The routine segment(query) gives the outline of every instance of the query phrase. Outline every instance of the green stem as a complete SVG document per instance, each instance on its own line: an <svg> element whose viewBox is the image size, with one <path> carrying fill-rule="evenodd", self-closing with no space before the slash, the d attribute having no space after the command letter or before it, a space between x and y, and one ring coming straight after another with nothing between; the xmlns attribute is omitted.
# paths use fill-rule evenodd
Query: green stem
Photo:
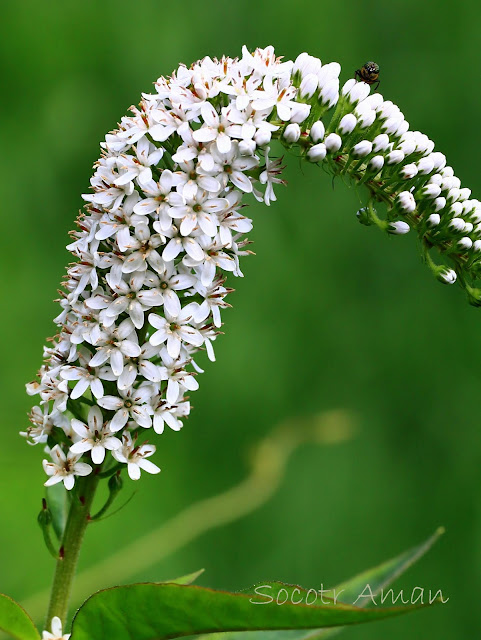
<svg viewBox="0 0 481 640"><path fill-rule="evenodd" d="M51 621L54 616L58 616L64 625L68 611L69 601L78 560L86 527L89 522L90 510L99 480L98 474L94 472L86 477L78 478L72 499L65 529L62 540L57 562L51 593L45 628L50 628Z"/></svg>

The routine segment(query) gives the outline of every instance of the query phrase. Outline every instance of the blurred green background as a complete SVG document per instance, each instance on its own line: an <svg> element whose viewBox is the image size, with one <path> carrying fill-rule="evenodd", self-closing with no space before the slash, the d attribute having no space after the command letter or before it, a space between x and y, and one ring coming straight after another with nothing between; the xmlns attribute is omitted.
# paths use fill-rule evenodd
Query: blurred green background
<svg viewBox="0 0 481 640"><path fill-rule="evenodd" d="M132 580L164 580L205 566L200 584L235 590L272 577L310 587L337 582L419 542L441 524L447 527L446 537L400 584L443 590L451 602L435 610L344 632L346 637L365 639L427 637L442 640L477 636L481 621L479 606L481 545L481 448L479 404L481 381L480 309L469 308L458 288L440 286L422 265L413 236L388 238L355 222L359 196L311 166L303 167L291 156L286 174L290 186L278 189L278 202L269 209L254 202L248 213L255 219L255 256L244 260L245 280L235 280L234 309L224 313L225 335L216 344L217 364L209 364L193 399L195 409L181 434L168 432L157 443L161 477L142 477L136 498L117 516L91 528L81 560L83 569L157 526L193 502L234 485L246 475L246 451L283 418L335 408L349 409L358 418L358 432L351 441L332 447L304 446L292 458L280 491L263 509L203 536ZM2 247L0 253L2 281L2 446L0 450L0 590L21 601L49 585L53 568L35 521L43 492L42 452L17 437L31 404L23 386L38 370L44 338L54 332L55 296L68 256L64 248L103 137L158 76L205 55L239 55L243 43L251 47L273 44L279 54L291 58L304 50L326 61L341 61L344 81L368 58L381 64L381 92L399 105L412 125L432 137L458 175L479 199L480 94L479 2L423 3L412 0L384 2L310 2L166 3L157 1L3 2L0 27ZM99 574L98 587L108 586Z"/></svg>

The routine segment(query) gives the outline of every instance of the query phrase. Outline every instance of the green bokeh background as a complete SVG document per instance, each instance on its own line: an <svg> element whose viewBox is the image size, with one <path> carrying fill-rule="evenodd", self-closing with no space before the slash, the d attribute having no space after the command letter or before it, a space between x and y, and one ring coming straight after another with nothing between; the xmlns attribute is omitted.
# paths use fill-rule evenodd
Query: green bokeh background
<svg viewBox="0 0 481 640"><path fill-rule="evenodd" d="M162 476L142 478L135 499L120 514L89 531L81 563L83 568L159 524L194 501L230 487L245 476L245 451L285 417L344 407L358 416L358 433L352 441L333 447L304 446L293 457L280 491L262 510L202 537L133 580L158 580L206 567L199 584L236 589L271 577L312 587L337 582L420 541L442 523L448 530L442 542L403 580L406 587L442 588L451 601L435 610L344 632L347 638L403 640L406 636L448 639L476 637L481 621L479 606L481 537L480 461L481 310L469 307L456 287L441 287L421 264L414 237L386 237L355 222L360 197L339 182L335 185L314 166L301 168L293 156L286 171L289 187L278 189L278 202L269 209L254 202L249 212L254 219L255 256L244 260L245 279L235 281L234 309L224 313L225 335L216 344L217 364L208 366L194 399L195 410L181 434L166 433L157 444ZM302 51L342 63L344 80L368 58L381 64L381 92L400 106L412 126L428 134L479 199L480 96L479 2L463 0L456 3L384 2L204 2L164 3L157 1L7 2L3 3L0 29L2 246L0 253L2 281L2 446L0 450L0 590L21 601L49 584L53 567L35 523L43 492L42 451L29 447L17 436L31 403L22 386L37 370L45 337L52 334L56 292L68 258L64 246L98 153L98 142L160 74L167 74L181 61L188 63L205 55L239 55L242 43L252 47L274 44L278 53L292 58Z"/></svg>

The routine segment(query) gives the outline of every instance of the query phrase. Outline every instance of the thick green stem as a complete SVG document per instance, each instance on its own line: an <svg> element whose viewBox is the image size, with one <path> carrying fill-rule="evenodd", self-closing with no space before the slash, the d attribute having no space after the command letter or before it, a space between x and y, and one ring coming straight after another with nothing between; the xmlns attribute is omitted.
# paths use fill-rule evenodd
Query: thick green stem
<svg viewBox="0 0 481 640"><path fill-rule="evenodd" d="M59 552L51 593L45 628L50 628L51 621L54 616L58 616L64 625L67 616L70 596L84 534L89 521L91 507L99 479L98 474L93 473L88 476L78 479L73 495L65 529Z"/></svg>

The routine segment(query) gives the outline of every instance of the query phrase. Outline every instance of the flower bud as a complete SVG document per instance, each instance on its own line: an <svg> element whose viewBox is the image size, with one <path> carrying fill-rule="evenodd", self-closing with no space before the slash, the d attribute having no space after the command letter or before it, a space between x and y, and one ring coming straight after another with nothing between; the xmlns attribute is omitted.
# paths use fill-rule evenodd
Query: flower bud
<svg viewBox="0 0 481 640"><path fill-rule="evenodd" d="M434 201L434 205L435 211L438 211L442 209L446 206L446 198L442 197L437 197Z"/></svg>
<svg viewBox="0 0 481 640"><path fill-rule="evenodd" d="M475 222L481 222L481 208L476 207L471 213L470 216L474 221Z"/></svg>
<svg viewBox="0 0 481 640"><path fill-rule="evenodd" d="M435 153L431 153L430 157L431 159L434 163L434 168L439 171L441 169L445 167L446 163L446 158L444 154L440 152L433 152Z"/></svg>
<svg viewBox="0 0 481 640"><path fill-rule="evenodd" d="M444 177L452 177L454 176L454 172L453 168L449 166L445 166L441 171L441 173L443 176Z"/></svg>
<svg viewBox="0 0 481 640"><path fill-rule="evenodd" d="M454 176L453 175L451 179L452 181L452 188L460 189L461 183L460 179L458 177Z"/></svg>
<svg viewBox="0 0 481 640"><path fill-rule="evenodd" d="M331 133L326 137L325 141L325 145L328 152L335 152L339 150L342 146L342 141L339 135L335 133Z"/></svg>
<svg viewBox="0 0 481 640"><path fill-rule="evenodd" d="M374 110L370 109L371 110L365 111L358 115L358 123L361 128L367 128L371 126L374 122L377 114Z"/></svg>
<svg viewBox="0 0 481 640"><path fill-rule="evenodd" d="M402 191L398 196L397 200L401 209L405 211L410 213L414 211L416 207L416 203L414 197L410 191Z"/></svg>
<svg viewBox="0 0 481 640"><path fill-rule="evenodd" d="M343 96L347 96L351 90L355 85L357 81L353 78L351 78L344 84L342 88L341 93Z"/></svg>
<svg viewBox="0 0 481 640"><path fill-rule="evenodd" d="M357 211L356 215L360 223L366 226L370 226L373 224L371 215L368 207L362 207Z"/></svg>
<svg viewBox="0 0 481 640"><path fill-rule="evenodd" d="M300 98L310 98L315 92L318 87L318 79L317 75L313 73L308 73L303 79L300 86L299 92Z"/></svg>
<svg viewBox="0 0 481 640"><path fill-rule="evenodd" d="M343 135L351 133L354 129L357 124L357 118L352 114L346 114L341 120L338 127L339 132Z"/></svg>
<svg viewBox="0 0 481 640"><path fill-rule="evenodd" d="M293 73L300 72L303 77L307 75L312 73L316 74L320 71L322 67L321 60L308 54L305 52L298 55L294 63L293 69Z"/></svg>
<svg viewBox="0 0 481 640"><path fill-rule="evenodd" d="M395 235L403 235L409 232L410 230L410 225L403 221L396 221L391 223L389 227L388 232Z"/></svg>
<svg viewBox="0 0 481 640"><path fill-rule="evenodd" d="M332 62L327 64L323 65L317 74L318 76L319 88L323 88L330 80L334 79L338 79L340 74L341 68L340 64L336 62Z"/></svg>
<svg viewBox="0 0 481 640"><path fill-rule="evenodd" d="M463 204L460 202L455 202L451 205L450 210L450 212L456 217L457 217L461 216L464 210Z"/></svg>
<svg viewBox="0 0 481 640"><path fill-rule="evenodd" d="M467 214L474 210L476 206L476 201L474 200L468 199L463 201L463 212Z"/></svg>
<svg viewBox="0 0 481 640"><path fill-rule="evenodd" d="M326 82L326 83L321 89L319 94L319 98L322 104L326 104L329 108L336 104L339 98L339 82L338 78L332 78Z"/></svg>
<svg viewBox="0 0 481 640"><path fill-rule="evenodd" d="M290 143L294 143L298 141L301 133L299 125L296 123L287 125L285 129L283 135L286 141Z"/></svg>
<svg viewBox="0 0 481 640"><path fill-rule="evenodd" d="M368 155L372 152L372 148L373 146L371 141L367 140L363 140L355 145L352 151L353 155L360 157L364 157Z"/></svg>
<svg viewBox="0 0 481 640"><path fill-rule="evenodd" d="M428 217L427 222L430 226L437 226L440 222L441 219L439 214L435 213L433 213Z"/></svg>
<svg viewBox="0 0 481 640"><path fill-rule="evenodd" d="M383 104L383 99L382 95L378 93L374 93L366 97L366 98L361 104L365 104L369 105L371 109L375 110L377 112L379 107Z"/></svg>
<svg viewBox="0 0 481 640"><path fill-rule="evenodd" d="M370 87L368 83L362 82L356 82L349 92L348 97L349 101L353 104L356 104L363 100L368 96L370 92Z"/></svg>
<svg viewBox="0 0 481 640"><path fill-rule="evenodd" d="M315 145L310 148L307 154L308 157L311 162L317 162L321 161L325 158L327 151L326 147L324 143L320 143Z"/></svg>
<svg viewBox="0 0 481 640"><path fill-rule="evenodd" d="M290 122L293 123L302 123L309 116L311 108L310 104L295 102L292 103Z"/></svg>
<svg viewBox="0 0 481 640"><path fill-rule="evenodd" d="M239 152L244 156L250 156L254 155L256 148L256 144L254 140L250 139L251 140L243 140L239 141Z"/></svg>
<svg viewBox="0 0 481 640"><path fill-rule="evenodd" d="M424 175L428 174L432 172L434 168L434 162L428 157L424 157L419 160L418 165L419 174L423 174Z"/></svg>
<svg viewBox="0 0 481 640"><path fill-rule="evenodd" d="M271 132L264 128L262 129L258 129L258 130L254 136L254 139L257 145L257 146L262 147L268 144L271 140Z"/></svg>
<svg viewBox="0 0 481 640"><path fill-rule="evenodd" d="M476 240L473 245L473 248L475 252L481 251L481 240Z"/></svg>
<svg viewBox="0 0 481 640"><path fill-rule="evenodd" d="M440 267L436 276L438 280L444 284L454 284L457 279L457 274L453 269L449 269L445 267Z"/></svg>
<svg viewBox="0 0 481 640"><path fill-rule="evenodd" d="M448 193L447 198L448 201L455 203L460 197L460 190L457 188L451 188Z"/></svg>
<svg viewBox="0 0 481 640"><path fill-rule="evenodd" d="M387 156L387 163L391 165L392 164L397 164L401 163L404 159L404 153L401 151L397 149L390 152Z"/></svg>
<svg viewBox="0 0 481 640"><path fill-rule="evenodd" d="M384 165L385 160L383 156L379 155L377 155L372 158L369 163L369 167L370 169L378 171L382 169Z"/></svg>
<svg viewBox="0 0 481 640"><path fill-rule="evenodd" d="M465 221L464 232L467 234L471 233L473 230L473 224L470 222Z"/></svg>
<svg viewBox="0 0 481 640"><path fill-rule="evenodd" d="M432 198L436 198L440 195L441 191L441 189L438 185L434 184L428 184L423 187L421 194L424 197Z"/></svg>
<svg viewBox="0 0 481 640"><path fill-rule="evenodd" d="M459 199L463 201L468 200L471 194L471 190L470 189L465 187L460 189L460 195Z"/></svg>
<svg viewBox="0 0 481 640"><path fill-rule="evenodd" d="M468 250L473 246L473 242L467 235L459 240L457 244L461 249Z"/></svg>
<svg viewBox="0 0 481 640"><path fill-rule="evenodd" d="M461 218L454 217L450 222L448 226L454 230L459 231L464 231L464 220Z"/></svg>
<svg viewBox="0 0 481 640"><path fill-rule="evenodd" d="M380 134L374 138L373 143L373 147L374 151L386 151L390 143L389 136L386 134Z"/></svg>
<svg viewBox="0 0 481 640"><path fill-rule="evenodd" d="M435 184L441 187L443 180L443 176L442 178L441 174L435 174L430 177L428 184Z"/></svg>
<svg viewBox="0 0 481 640"><path fill-rule="evenodd" d="M320 121L315 122L312 127L310 131L310 136L314 143L316 143L323 139L325 134L325 127L322 121L318 120Z"/></svg>
<svg viewBox="0 0 481 640"><path fill-rule="evenodd" d="M403 152L405 156L407 156L413 153L416 149L416 143L414 139L412 138L408 138L399 144L398 148Z"/></svg>
<svg viewBox="0 0 481 640"><path fill-rule="evenodd" d="M378 108L378 112L379 112L382 118L387 119L394 116L399 114L400 112L399 108L390 101L388 100L380 104Z"/></svg>
<svg viewBox="0 0 481 640"><path fill-rule="evenodd" d="M411 163L404 166L401 170L401 176L406 179L410 179L414 178L417 174L418 173L418 169L415 163Z"/></svg>

